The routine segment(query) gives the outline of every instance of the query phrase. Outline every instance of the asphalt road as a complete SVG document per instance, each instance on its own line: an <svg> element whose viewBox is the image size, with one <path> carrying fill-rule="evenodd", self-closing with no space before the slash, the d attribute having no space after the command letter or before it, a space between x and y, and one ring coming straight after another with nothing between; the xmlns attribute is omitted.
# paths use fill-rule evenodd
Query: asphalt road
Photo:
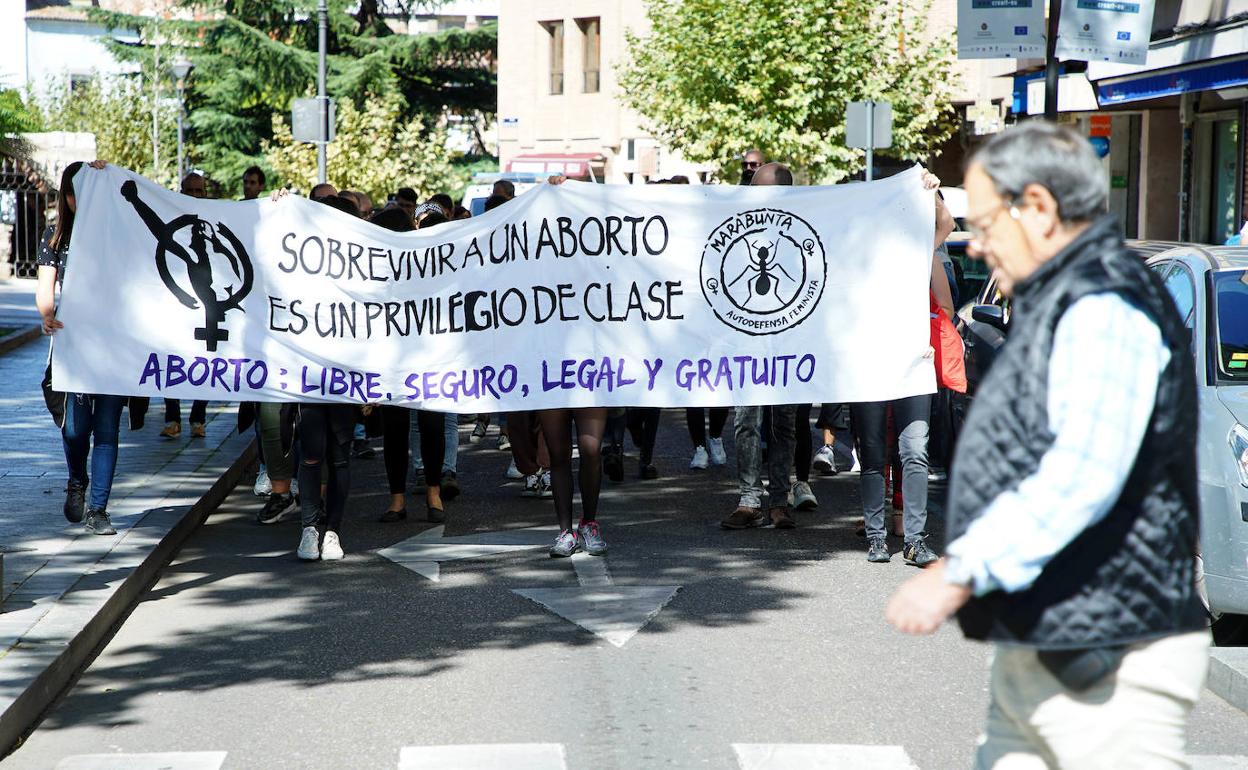
<svg viewBox="0 0 1248 770"><path fill-rule="evenodd" d="M241 487L195 536L98 658L4 768L366 768L641 768L968 767L985 709L988 648L965 641L952 626L925 640L901 637L883 623L883 602L913 570L896 555L890 565L870 565L854 529L859 507L856 476L818 479L819 511L799 515L799 529L723 532L717 523L736 503L731 469L690 472L683 414L671 411L660 432L659 481L636 481L634 462L624 483L607 485L600 517L612 551L605 560L551 560L543 549L554 533L517 531L554 525L551 502L518 498L520 484L503 479L508 456L494 449L494 430L484 444L462 446L459 474L466 493L450 504L441 546L422 519L387 526L374 521L387 503L381 457L355 462L356 487L342 536L347 558L340 563L296 561L297 523L260 527L251 519L260 502ZM1248 718L1207 690L1190 724L1190 751L1202 755L1248 755ZM597 635L547 609L531 595L581 618ZM423 575L438 558L438 583ZM1236 760L1207 767L1247 767L1248 760ZM658 613L630 637L649 611Z"/></svg>

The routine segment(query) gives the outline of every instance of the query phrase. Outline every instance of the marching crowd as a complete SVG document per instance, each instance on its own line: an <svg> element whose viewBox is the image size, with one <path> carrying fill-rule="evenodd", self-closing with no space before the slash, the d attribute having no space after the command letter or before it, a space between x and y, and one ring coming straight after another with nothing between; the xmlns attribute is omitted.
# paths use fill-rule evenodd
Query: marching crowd
<svg viewBox="0 0 1248 770"><path fill-rule="evenodd" d="M725 529L795 528L795 512L813 510L819 503L809 483L812 470L828 475L853 468L861 473L868 560L888 562L886 501L895 506L891 530L903 538L904 559L923 567L937 559L925 538L931 396L918 396L889 403L800 405L736 408L733 425L739 487L739 504L720 522ZM303 525L296 555L305 560L335 560L343 557L341 532L350 484L352 460L375 455L372 439L380 438L391 500L378 519L389 524L408 519L408 492L423 494L426 519L444 522L447 502L461 494L456 472L459 437L458 415L403 407L388 405L245 403L239 407L238 430L254 430L262 459L254 491L266 499L255 518L266 525L298 516ZM524 497L552 498L560 530L550 555L604 554L608 548L596 515L603 475L615 483L624 481L626 433L639 454L637 478L651 481L659 476L653 457L662 411L651 407L554 409L498 414L498 448L511 454L507 477L522 480ZM63 514L72 522L83 522L88 533L113 534L107 506L114 470L122 397L53 393L48 375L44 391L63 429L69 477ZM400 233L472 216L445 193L422 202L412 188L400 188L378 209L367 195L321 183L309 190L310 199ZM46 232L40 254L38 304L47 334L56 331L55 288L63 282L76 207L72 181L82 164L76 162L63 171L56 222ZM686 409L693 471L729 463L723 437L730 409ZM743 154L741 185L793 185L793 175L784 164L767 162L759 150ZM950 276L938 250L932 259L931 316L947 324L954 311ZM181 437L181 403L165 398L162 438ZM253 166L243 173L243 200L257 199L265 188L265 172ZM207 402L196 400L188 415L192 440L205 437ZM485 211L504 205L516 195L513 183L500 179L485 203ZM207 198L208 179L192 171L180 181L183 195ZM935 214L937 250L954 226L938 195ZM573 516L573 447L579 456L580 517ZM477 415L469 441L484 440L493 415ZM132 428L142 424L145 400L129 399ZM812 448L811 414L823 441ZM934 190L940 181L927 173L924 185ZM656 183L689 184L684 176Z"/></svg>
<svg viewBox="0 0 1248 770"><path fill-rule="evenodd" d="M966 636L995 643L986 730L977 748L976 768L1184 767L1185 727L1208 673L1209 622L1196 588L1199 523L1196 464L1197 414L1191 336L1159 278L1125 248L1117 221L1106 213L1109 185L1105 167L1086 139L1068 128L1035 120L995 136L973 155L965 173L972 248L993 269L998 288L1012 303L1011 331L964 422L949 418L949 391L966 390L952 326L953 290L939 246L954 226L937 193L929 305L938 393L883 402L735 408L732 422L739 502L720 523L727 529L797 526L796 513L819 505L808 483L811 471L859 470L868 561L889 562L889 480L894 526L907 561L922 567L889 600L885 618L903 633L930 634L956 613ZM267 496L257 518L268 525L298 513L303 525L297 553L301 559L339 560L352 460L373 451L368 438L380 435L391 497L382 522L407 519L408 474L415 473L429 521L444 521L447 502L461 492L454 472L459 433L457 416L390 406L242 404L238 428L257 431L264 465L255 490ZM597 408L519 411L499 416L499 448L512 454L507 476L524 479L523 495L552 498L560 529L550 555L603 554L608 548L597 514L602 477L623 481L625 433L639 451L639 480L652 480L660 410ZM69 478L63 513L92 533L113 534L107 511L124 396L56 393L46 371L43 392L62 430ZM367 196L321 184L310 198L394 231L409 231L469 216L442 194L423 203L407 188L377 211ZM73 164L62 177L57 218L41 249L37 301L47 335L57 331L55 289L63 278L75 211ZM726 409L687 409L692 472L728 464ZM930 458L950 473L946 558L938 558L925 539ZM742 184L793 185L791 171L752 150L743 157ZM573 444L579 450L580 517L573 512ZM500 181L485 208L505 206L515 191ZM264 188L263 173L251 168L243 180L250 199ZM180 434L179 404L170 402L163 436ZM146 401L129 398L131 427L141 426ZM204 404L191 407L192 438L203 434ZM484 440L492 416L477 415L470 440ZM183 180L183 191L203 190L202 177ZM811 415L823 441L812 453ZM956 463L950 458L954 425L958 435Z"/></svg>

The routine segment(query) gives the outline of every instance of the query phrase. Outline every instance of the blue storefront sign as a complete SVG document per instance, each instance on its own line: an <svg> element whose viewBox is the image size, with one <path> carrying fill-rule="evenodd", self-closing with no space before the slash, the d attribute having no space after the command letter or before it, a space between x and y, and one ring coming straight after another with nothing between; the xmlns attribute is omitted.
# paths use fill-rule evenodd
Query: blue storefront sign
<svg viewBox="0 0 1248 770"><path fill-rule="evenodd" d="M1099 105L1104 106L1153 99L1185 93L1207 90L1216 90L1248 84L1248 57L1239 57L1231 59L1212 60L1196 65L1168 71L1145 73L1138 75L1099 81L1094 84Z"/></svg>

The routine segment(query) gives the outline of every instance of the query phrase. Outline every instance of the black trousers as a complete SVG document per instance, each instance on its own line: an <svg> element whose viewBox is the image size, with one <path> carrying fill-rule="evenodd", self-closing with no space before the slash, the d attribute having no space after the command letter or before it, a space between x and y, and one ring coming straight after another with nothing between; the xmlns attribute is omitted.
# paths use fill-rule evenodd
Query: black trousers
<svg viewBox="0 0 1248 770"><path fill-rule="evenodd" d="M710 428L709 433L711 438L720 439L730 411L728 407L712 407L708 408L696 407L688 407L686 411L686 418L691 442L694 447L706 447L707 437L707 430L706 419L709 411Z"/></svg>
<svg viewBox="0 0 1248 770"><path fill-rule="evenodd" d="M409 455L409 442L411 410L402 407L385 405L381 407L383 431L383 454L390 495L405 493ZM420 435L420 450L427 486L439 487L445 449L445 417L443 413L418 409L416 413Z"/></svg>
<svg viewBox="0 0 1248 770"><path fill-rule="evenodd" d="M349 464L355 420L355 407L348 404L302 404L300 410L299 435L302 458L298 472L304 527L315 525L321 513L325 513L327 531L339 532L345 512L345 507L350 485L350 469ZM321 494L322 464L329 473L325 500Z"/></svg>
<svg viewBox="0 0 1248 770"><path fill-rule="evenodd" d="M176 399L169 399L164 399L165 411L165 422L181 422L180 400ZM190 423L202 423L206 422L206 409L208 402L205 400L195 400L192 405L190 416Z"/></svg>
<svg viewBox="0 0 1248 770"><path fill-rule="evenodd" d="M656 407L629 407L627 411L627 425L633 441L639 448L641 464L648 464L652 459L657 437L657 433L661 416L661 409Z"/></svg>

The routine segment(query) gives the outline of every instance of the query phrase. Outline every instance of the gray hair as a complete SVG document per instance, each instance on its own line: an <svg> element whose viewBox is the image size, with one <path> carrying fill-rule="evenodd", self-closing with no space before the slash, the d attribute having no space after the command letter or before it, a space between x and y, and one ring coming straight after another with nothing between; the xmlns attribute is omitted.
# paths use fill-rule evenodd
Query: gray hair
<svg viewBox="0 0 1248 770"><path fill-rule="evenodd" d="M1007 199L1019 199L1027 185L1036 184L1045 188L1057 201L1059 218L1064 222L1086 222L1107 211L1109 187L1108 175L1101 160L1087 139L1070 128L1045 121L1033 119L1007 130L991 139L972 156L969 164L977 164L993 180L998 194Z"/></svg>

